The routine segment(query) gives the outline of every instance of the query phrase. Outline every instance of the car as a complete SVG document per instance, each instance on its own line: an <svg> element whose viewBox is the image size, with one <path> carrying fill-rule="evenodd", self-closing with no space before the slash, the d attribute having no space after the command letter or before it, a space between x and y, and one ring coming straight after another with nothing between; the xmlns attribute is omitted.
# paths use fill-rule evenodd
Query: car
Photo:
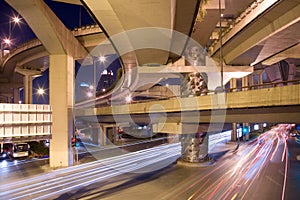
<svg viewBox="0 0 300 200"><path fill-rule="evenodd" d="M4 160L9 158L10 157L8 153L6 152L1 152L0 155L0 160Z"/></svg>
<svg viewBox="0 0 300 200"><path fill-rule="evenodd" d="M293 130L295 131L290 132L290 136L295 137L298 135L298 131L297 130Z"/></svg>
<svg viewBox="0 0 300 200"><path fill-rule="evenodd" d="M261 145L265 143L265 142L264 138L259 138L258 140L258 144Z"/></svg>

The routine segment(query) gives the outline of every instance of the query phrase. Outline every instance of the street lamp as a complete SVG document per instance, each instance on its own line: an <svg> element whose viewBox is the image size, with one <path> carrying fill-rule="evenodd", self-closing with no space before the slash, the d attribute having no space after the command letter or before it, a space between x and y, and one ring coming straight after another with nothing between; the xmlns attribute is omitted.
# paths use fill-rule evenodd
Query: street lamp
<svg viewBox="0 0 300 200"><path fill-rule="evenodd" d="M94 64L93 69L94 73L93 71L94 78L93 76L94 84L93 82L94 90L94 95L96 98L97 82L97 61L99 61L105 65L106 57L104 56L100 56L99 58L95 60L93 58L93 66Z"/></svg>
<svg viewBox="0 0 300 200"><path fill-rule="evenodd" d="M38 88L35 88L35 92L36 98L35 100L37 104L38 103L40 98L42 98L42 102L44 105L45 101L45 100L48 101L45 99L46 94L47 96L46 90L45 88L38 86Z"/></svg>
<svg viewBox="0 0 300 200"><path fill-rule="evenodd" d="M9 23L9 37L11 37L12 27L12 23L16 24L14 25L19 25L21 22L21 18L17 16L14 16L10 18Z"/></svg>
<svg viewBox="0 0 300 200"><path fill-rule="evenodd" d="M105 56L100 56L99 59L100 62L104 63L106 60Z"/></svg>
<svg viewBox="0 0 300 200"><path fill-rule="evenodd" d="M21 20L18 16L16 16L12 18L14 20L12 21L18 24L22 21Z"/></svg>
<svg viewBox="0 0 300 200"><path fill-rule="evenodd" d="M4 53L4 51L6 47L11 45L11 40L8 38L4 38L6 39L1 40L0 45L1 49L0 47L1 53L1 63L3 61Z"/></svg>
<svg viewBox="0 0 300 200"><path fill-rule="evenodd" d="M130 93L129 95L125 97L125 99L126 103L130 103L132 101L132 97Z"/></svg>
<svg viewBox="0 0 300 200"><path fill-rule="evenodd" d="M89 91L86 93L87 97L91 98L93 95L93 93Z"/></svg>
<svg viewBox="0 0 300 200"><path fill-rule="evenodd" d="M46 91L42 88L38 88L37 93L38 95L42 95L43 96L45 92Z"/></svg>
<svg viewBox="0 0 300 200"><path fill-rule="evenodd" d="M223 93L224 89L224 85L223 81L224 83L223 76L223 63L222 46L222 18L223 16L221 8L221 0L219 0L219 39L220 43L219 54L219 61L221 73L221 88Z"/></svg>

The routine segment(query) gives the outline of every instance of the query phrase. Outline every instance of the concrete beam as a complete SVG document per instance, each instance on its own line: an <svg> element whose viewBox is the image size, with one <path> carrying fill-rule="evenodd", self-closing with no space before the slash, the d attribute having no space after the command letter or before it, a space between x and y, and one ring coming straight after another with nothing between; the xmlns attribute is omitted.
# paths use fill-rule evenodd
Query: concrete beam
<svg viewBox="0 0 300 200"><path fill-rule="evenodd" d="M211 131L209 132L219 131L223 129L221 127L217 125L203 124L198 124L200 123L196 121L193 123L181 123L183 122L177 123L168 122L164 123L156 123L152 125L152 129L154 133L159 133L178 134L194 134L198 132L206 132Z"/></svg>
<svg viewBox="0 0 300 200"><path fill-rule="evenodd" d="M245 15L226 35L222 37L222 45L226 44L227 42L240 32L243 28L249 24L259 16L276 3L279 0L270 0L268 1L264 1L260 4L247 15L247 16ZM214 55L219 50L220 46L220 40L213 48L211 51L211 55Z"/></svg>
<svg viewBox="0 0 300 200"><path fill-rule="evenodd" d="M217 65L205 66L167 66L163 65L165 66L151 67L143 66L138 68L138 73L143 74L149 74L154 73L152 74L159 73L165 74L172 73L183 73L202 72L220 72L221 70L221 68L216 66ZM253 67L251 66L231 66L227 65L223 67L223 72L247 72L252 73L253 71Z"/></svg>
<svg viewBox="0 0 300 200"><path fill-rule="evenodd" d="M289 58L300 58L300 44L298 44L296 45L291 47L267 59L262 62L263 65L267 65L269 66L279 62L280 61Z"/></svg>
<svg viewBox="0 0 300 200"><path fill-rule="evenodd" d="M18 60L17 65L18 66L24 66L25 64L38 59L45 57L49 55L47 51L43 51L38 53L32 54L21 60Z"/></svg>
<svg viewBox="0 0 300 200"><path fill-rule="evenodd" d="M167 66L151 67L143 66L138 68L138 72L140 76L142 75L150 77L159 76L162 78L172 78L175 76L180 77L182 73L204 72L207 73L208 77L208 89L210 90L214 90L218 85L221 79L220 78L220 74L221 68L215 65L215 64L211 59L207 64L206 66ZM223 68L223 84L225 85L230 79L235 78L241 78L253 73L253 67L251 66L231 66L225 65ZM157 82L153 82L154 84ZM144 82L144 79L140 79L143 80Z"/></svg>
<svg viewBox="0 0 300 200"><path fill-rule="evenodd" d="M1 89L5 89L4 88L6 89L17 88L15 89L23 87L23 83L9 82L7 83L0 83Z"/></svg>
<svg viewBox="0 0 300 200"><path fill-rule="evenodd" d="M54 1L66 3L78 5L82 5L81 1L79 0L52 0Z"/></svg>
<svg viewBox="0 0 300 200"><path fill-rule="evenodd" d="M47 6L45 2L41 0L25 0L21 1L9 0L5 1L16 10L25 19L27 23L45 47L50 54L66 54L71 55L75 59L85 58L89 54L86 50L78 41L74 36L71 31L67 29L64 25L48 6Z"/></svg>
<svg viewBox="0 0 300 200"><path fill-rule="evenodd" d="M98 117L99 123L116 123L116 121L119 123L131 123L133 122L137 124L141 123L146 124L162 123L162 118L165 119L166 117L165 123L210 123L239 123L243 122L256 123L279 123L277 122L286 123L300 123L300 118L298 117L300 113L300 106L296 106L269 107L245 108L222 110L224 111L216 110L212 111L206 110L195 111L181 112L172 112L165 114L166 113L156 114L137 114L125 115L101 115L101 117ZM89 120L95 118L95 116L82 116L81 119ZM154 120L153 116L157 117L158 115L158 120ZM215 118L213 122L211 119Z"/></svg>
<svg viewBox="0 0 300 200"><path fill-rule="evenodd" d="M85 5L93 14L104 29L103 30L115 47L119 52L124 63L134 63L138 62L139 64L152 63L167 63L169 53L151 49L142 49L138 50L134 48L135 43L140 40L135 36L133 37L126 34L126 31L138 28L151 27L171 28L171 13L170 1L146 0L134 0L129 4L125 4L121 1L97 0L98 1L90 0L84 0L82 1ZM130 56L124 55L123 48L135 50ZM111 37L121 33L125 33L122 38L122 42L117 38ZM127 11L134 11L134 14ZM152 35L143 35L148 37Z"/></svg>
<svg viewBox="0 0 300 200"><path fill-rule="evenodd" d="M279 17L274 19L270 21L267 21L263 18L255 21L250 27L252 31L246 32L238 39L240 40L235 40L235 43L238 43L239 45L230 46L226 46L226 42L223 50L224 60L226 63L230 63L236 58L252 48L258 44L261 43L276 34L299 22L300 18L300 3L296 6L290 10L287 11ZM255 24L260 23L265 24L263 28L260 29L253 33ZM268 2L267 0L263 2ZM272 52L274 53L274 49ZM264 23L269 22L266 24Z"/></svg>
<svg viewBox="0 0 300 200"><path fill-rule="evenodd" d="M300 95L298 91L300 90L300 85L289 85L291 86L286 86L270 88L229 93L224 93L205 96L182 98L173 98L168 100L154 101L144 103L140 103L121 105L116 105L101 107L93 109L76 110L76 116L93 116L97 115L102 116L111 115L134 114L159 113L179 112L203 110L237 109L244 108L249 108L266 107L300 105Z"/></svg>
<svg viewBox="0 0 300 200"><path fill-rule="evenodd" d="M15 72L16 72L22 75L26 76L30 76L35 77L33 76L38 76L42 75L42 71L41 71L37 69L29 69L18 66L18 67L15 68Z"/></svg>
<svg viewBox="0 0 300 200"><path fill-rule="evenodd" d="M219 8L219 0L210 0L205 4L203 4L203 8L207 10L218 10ZM225 9L225 0L221 0L221 8L222 10Z"/></svg>

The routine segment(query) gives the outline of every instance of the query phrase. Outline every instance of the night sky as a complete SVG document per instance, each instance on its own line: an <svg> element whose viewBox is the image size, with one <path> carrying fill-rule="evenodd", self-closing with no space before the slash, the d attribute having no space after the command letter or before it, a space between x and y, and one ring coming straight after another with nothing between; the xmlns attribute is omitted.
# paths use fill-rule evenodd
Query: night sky
<svg viewBox="0 0 300 200"><path fill-rule="evenodd" d="M76 5L67 4L65 3L55 2L51 0L44 0L48 5L60 19L64 23L66 27L72 30L76 27L87 25L95 24L93 20L83 7ZM10 28L9 22L11 17L16 16L22 17L3 0L0 0L0 35L1 39L8 37L9 31L9 26ZM22 19L22 23L18 26L11 23L11 37L14 43L14 46L36 38L34 34L31 30L26 23L26 19Z"/></svg>
<svg viewBox="0 0 300 200"><path fill-rule="evenodd" d="M3 0L0 0L0 37L2 42L4 38L9 38L9 28L11 27L11 38L12 43L11 47L6 47L9 49L15 48L21 44L36 38L35 34L31 31L30 27L26 23L26 19L23 18ZM45 0L45 2L68 29L72 30L77 27L95 24L94 20L90 16L86 10L81 6L57 2L50 0ZM35 78L33 82L33 103L38 104L49 103L49 95L48 70L46 70L41 77ZM21 17L22 21L18 26L13 23L9 24L9 21L15 16ZM43 97L37 95L36 92L39 87L42 87L46 89L46 95ZM116 67L112 66L111 68L116 72L117 68L119 68L119 62L115 63ZM75 68L76 74L80 66L77 62ZM21 100L23 97L23 91L21 91Z"/></svg>

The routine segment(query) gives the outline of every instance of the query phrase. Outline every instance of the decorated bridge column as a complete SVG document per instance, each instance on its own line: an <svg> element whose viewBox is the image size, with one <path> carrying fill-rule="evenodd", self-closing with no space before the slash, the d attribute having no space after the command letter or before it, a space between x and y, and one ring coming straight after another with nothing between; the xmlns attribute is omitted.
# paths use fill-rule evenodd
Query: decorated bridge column
<svg viewBox="0 0 300 200"><path fill-rule="evenodd" d="M152 126L153 133L163 133L174 134L179 135L179 140L181 143L182 150L181 151L182 154L181 159L184 162L188 162L195 163L207 160L208 158L208 140L207 133L209 124L184 123L157 123Z"/></svg>
<svg viewBox="0 0 300 200"><path fill-rule="evenodd" d="M181 141L182 151L181 149L182 155L181 157L182 161L188 162L195 163L208 160L208 137L206 137L207 133L205 132L199 132L201 133L191 134L186 134L182 136Z"/></svg>

